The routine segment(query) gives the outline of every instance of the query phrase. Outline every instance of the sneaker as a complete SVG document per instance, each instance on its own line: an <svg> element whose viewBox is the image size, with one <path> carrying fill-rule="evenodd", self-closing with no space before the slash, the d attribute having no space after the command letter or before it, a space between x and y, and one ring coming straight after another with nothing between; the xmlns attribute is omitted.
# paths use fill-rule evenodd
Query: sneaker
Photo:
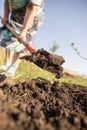
<svg viewBox="0 0 87 130"><path fill-rule="evenodd" d="M0 69L4 70L5 72L11 64L6 62L6 63L0 66Z"/></svg>
<svg viewBox="0 0 87 130"><path fill-rule="evenodd" d="M0 74L1 76L5 76L6 78L9 77L14 78L13 74L10 73L6 71L1 73Z"/></svg>
<svg viewBox="0 0 87 130"><path fill-rule="evenodd" d="M9 73L13 75L14 77L17 69L16 65L13 64L9 66L7 70L7 73Z"/></svg>

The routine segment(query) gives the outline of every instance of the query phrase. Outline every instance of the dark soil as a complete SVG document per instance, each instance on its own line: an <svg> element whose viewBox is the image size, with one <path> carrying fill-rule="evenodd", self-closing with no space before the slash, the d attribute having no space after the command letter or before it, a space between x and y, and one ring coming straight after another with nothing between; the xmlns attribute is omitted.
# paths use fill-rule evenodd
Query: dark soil
<svg viewBox="0 0 87 130"><path fill-rule="evenodd" d="M33 55L29 56L21 57L23 58L34 63L41 68L48 71L52 73L55 73L56 74L56 78L60 78L62 76L63 68L61 65L65 62L62 56L57 56L59 55L52 54L43 49L41 49L37 51L31 54Z"/></svg>
<svg viewBox="0 0 87 130"><path fill-rule="evenodd" d="M14 80L12 81L7 79L6 81L2 81L3 79L1 75L0 78L0 130L87 130L87 87L84 87L79 85L64 83L60 84L57 80L52 83L51 82L41 78L37 79L29 80L28 78L26 81L18 83Z"/></svg>

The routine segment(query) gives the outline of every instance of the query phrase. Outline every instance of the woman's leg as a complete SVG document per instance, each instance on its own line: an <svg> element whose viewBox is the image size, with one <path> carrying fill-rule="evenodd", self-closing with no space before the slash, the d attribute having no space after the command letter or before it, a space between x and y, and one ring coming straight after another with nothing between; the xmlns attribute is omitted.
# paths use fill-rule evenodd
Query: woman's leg
<svg viewBox="0 0 87 130"><path fill-rule="evenodd" d="M11 64L7 70L7 72L12 73L10 74L15 75L17 69L21 61L20 56L21 53L14 53L14 55L13 55Z"/></svg>
<svg viewBox="0 0 87 130"><path fill-rule="evenodd" d="M14 52L9 50L6 50L6 62L10 64L11 65L13 60Z"/></svg>
<svg viewBox="0 0 87 130"><path fill-rule="evenodd" d="M12 63L10 67L8 68L7 72L8 72L15 76L16 71L21 61L21 59L20 58L27 55L31 55L32 54L28 51L24 52L18 52L14 53L12 60L12 62L10 63Z"/></svg>

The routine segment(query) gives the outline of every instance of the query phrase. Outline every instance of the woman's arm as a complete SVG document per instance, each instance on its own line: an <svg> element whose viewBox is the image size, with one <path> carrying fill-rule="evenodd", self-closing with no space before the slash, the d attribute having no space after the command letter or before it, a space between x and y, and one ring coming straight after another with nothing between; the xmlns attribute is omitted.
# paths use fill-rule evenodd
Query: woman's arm
<svg viewBox="0 0 87 130"><path fill-rule="evenodd" d="M19 38L23 38L21 39L25 40L26 34L26 33L28 30L29 29L32 27L33 22L36 10L37 6L38 5L29 5L31 6L27 6L26 10L25 19L24 17L23 27L21 32L19 36Z"/></svg>
<svg viewBox="0 0 87 130"><path fill-rule="evenodd" d="M10 10L9 12L9 5L8 0L5 0L4 5L4 16L2 22L4 25L8 22L9 14Z"/></svg>

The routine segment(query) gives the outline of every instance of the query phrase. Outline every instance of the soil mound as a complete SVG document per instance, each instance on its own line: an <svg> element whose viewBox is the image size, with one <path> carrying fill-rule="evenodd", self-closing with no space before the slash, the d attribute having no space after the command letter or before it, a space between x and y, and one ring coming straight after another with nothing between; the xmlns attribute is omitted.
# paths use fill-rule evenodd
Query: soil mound
<svg viewBox="0 0 87 130"><path fill-rule="evenodd" d="M28 81L21 83L17 83L14 85L12 85L5 83L1 86L0 87L0 130L87 130L87 88L85 87L73 84L68 84L66 83L60 84L56 81L53 83L43 79L37 79L29 81Z"/></svg>

